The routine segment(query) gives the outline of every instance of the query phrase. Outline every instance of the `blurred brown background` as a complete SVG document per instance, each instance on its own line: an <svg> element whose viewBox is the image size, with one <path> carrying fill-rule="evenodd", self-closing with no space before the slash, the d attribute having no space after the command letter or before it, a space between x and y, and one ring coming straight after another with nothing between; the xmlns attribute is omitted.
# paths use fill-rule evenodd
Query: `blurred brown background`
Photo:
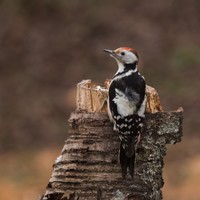
<svg viewBox="0 0 200 200"><path fill-rule="evenodd" d="M116 48L122 46L129 46L138 49L140 56L140 70L146 78L147 83L157 89L165 110L174 110L180 106L184 106L184 137L182 142L174 146L169 146L164 172L165 179L164 194L164 200L200 200L200 138L199 133L200 125L199 120L200 116L199 107L200 97L199 93L200 89L199 79L200 67L200 0L154 0L150 1L132 0L119 0L107 1L87 0L83 1L77 0L70 1L64 0L0 0L0 7L0 153L1 162L0 167L0 195L3 200L28 200L37 199L39 194L43 193L51 173L51 167L55 159L59 154L67 137L67 120L71 111L75 110L75 96L76 84L82 80L89 78L102 84L106 78L111 78L116 70L116 63L101 51L105 48Z"/></svg>

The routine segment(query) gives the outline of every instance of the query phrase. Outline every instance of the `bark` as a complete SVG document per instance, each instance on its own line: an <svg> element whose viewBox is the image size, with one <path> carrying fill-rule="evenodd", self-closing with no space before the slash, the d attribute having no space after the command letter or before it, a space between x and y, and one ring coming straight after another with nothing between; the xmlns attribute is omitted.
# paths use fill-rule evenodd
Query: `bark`
<svg viewBox="0 0 200 200"><path fill-rule="evenodd" d="M174 144L181 141L182 133L182 109L170 112L163 112L160 103L157 93L153 88L148 87L147 94L148 98L146 120L140 144L138 145L136 157L136 166L134 180L130 176L122 180L120 166L118 159L119 141L117 133L113 132L113 126L110 122L107 115L104 98L107 96L102 93L107 91L101 88L92 93L90 90L97 87L88 84L85 92L80 89L81 83L78 87L77 102L77 110L72 113L69 120L71 127L69 132L71 136L66 141L60 156L56 160L53 166L53 172L46 189L45 195L40 199L57 200L123 200L127 199L138 200L162 200L162 194L161 189L164 183L162 176L163 165L164 165L163 159L166 154L166 144ZM94 95L97 100L93 100Z"/></svg>

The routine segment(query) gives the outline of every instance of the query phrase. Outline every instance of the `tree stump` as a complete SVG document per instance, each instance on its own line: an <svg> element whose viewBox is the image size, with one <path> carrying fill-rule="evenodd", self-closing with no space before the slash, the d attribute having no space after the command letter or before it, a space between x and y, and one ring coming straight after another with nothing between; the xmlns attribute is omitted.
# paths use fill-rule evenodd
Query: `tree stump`
<svg viewBox="0 0 200 200"><path fill-rule="evenodd" d="M183 109L181 108L175 111L164 112L161 106L157 92L152 87L148 86L146 91L147 97L147 105L145 127L142 134L141 141L137 149L134 180L130 176L122 180L120 165L118 161L119 141L117 133L113 131L113 124L109 121L106 110L107 89L108 81L104 88L92 84L90 80L85 80L77 85L77 110L72 113L69 120L71 127L69 132L71 136L66 141L60 156L56 160L53 166L53 172L46 189L45 195L40 198L43 200L125 200L162 200L162 194L161 189L164 183L162 176L162 171L164 163L163 159L166 154L166 144L174 144L181 141L182 133L182 118Z"/></svg>

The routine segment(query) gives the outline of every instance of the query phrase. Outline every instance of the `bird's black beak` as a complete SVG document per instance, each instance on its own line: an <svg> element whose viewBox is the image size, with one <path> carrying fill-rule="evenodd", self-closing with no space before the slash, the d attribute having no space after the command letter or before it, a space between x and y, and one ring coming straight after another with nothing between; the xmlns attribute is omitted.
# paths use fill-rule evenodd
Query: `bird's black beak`
<svg viewBox="0 0 200 200"><path fill-rule="evenodd" d="M115 52L113 50L105 49L103 51L110 54L111 55L113 55Z"/></svg>
<svg viewBox="0 0 200 200"><path fill-rule="evenodd" d="M104 49L104 52L108 53L110 56L118 61L120 61L120 55L119 57L118 52L117 54L114 50Z"/></svg>
<svg viewBox="0 0 200 200"><path fill-rule="evenodd" d="M110 56L116 59L117 57L116 53L115 52L115 51L107 49L104 49L104 52L108 53Z"/></svg>

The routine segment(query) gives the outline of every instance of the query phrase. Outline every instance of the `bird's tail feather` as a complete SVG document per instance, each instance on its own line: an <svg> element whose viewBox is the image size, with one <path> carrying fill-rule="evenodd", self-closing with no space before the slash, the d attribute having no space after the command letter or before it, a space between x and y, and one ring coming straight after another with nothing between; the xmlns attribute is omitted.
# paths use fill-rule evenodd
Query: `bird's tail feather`
<svg viewBox="0 0 200 200"><path fill-rule="evenodd" d="M132 154L129 156L127 156L127 152L126 151L123 147L122 143L121 141L120 150L120 161L121 167L122 177L125 178L127 174L127 169L129 169L129 173L133 179L134 173L135 157L135 150L133 150Z"/></svg>

